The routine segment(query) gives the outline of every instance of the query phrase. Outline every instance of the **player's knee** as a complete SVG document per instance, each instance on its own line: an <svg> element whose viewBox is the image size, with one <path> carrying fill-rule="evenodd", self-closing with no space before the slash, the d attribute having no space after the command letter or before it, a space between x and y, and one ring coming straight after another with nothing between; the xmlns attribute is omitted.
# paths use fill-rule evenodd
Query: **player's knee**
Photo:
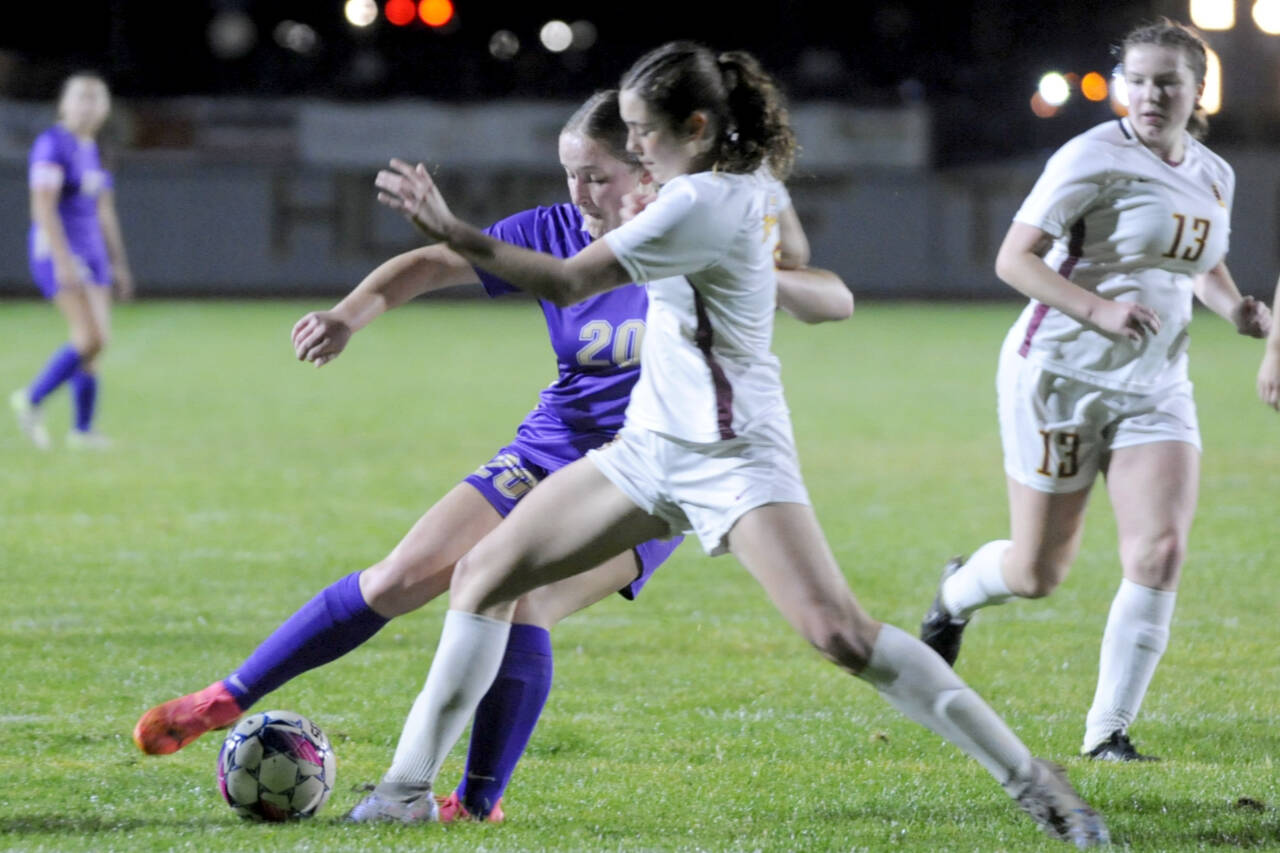
<svg viewBox="0 0 1280 853"><path fill-rule="evenodd" d="M405 555L395 552L366 570L361 574L361 592L367 603L379 614L389 618L410 612L432 600L448 588L451 574L451 566L440 566L436 562L410 559Z"/></svg>
<svg viewBox="0 0 1280 853"><path fill-rule="evenodd" d="M1050 595L1064 580L1070 568L1070 561L1055 555L1034 554L1030 555L1021 554L1011 549L1006 560L1005 579L1011 593L1021 598L1041 598Z"/></svg>
<svg viewBox="0 0 1280 853"><path fill-rule="evenodd" d="M1123 543L1121 549L1126 575L1145 586L1156 588L1166 588L1177 582L1186 553L1186 540L1174 530L1156 536Z"/></svg>
<svg viewBox="0 0 1280 853"><path fill-rule="evenodd" d="M854 614L823 609L805 623L804 632L807 640L826 658L841 667L856 672L862 670L869 661L874 643L874 632L867 630L867 626Z"/></svg>

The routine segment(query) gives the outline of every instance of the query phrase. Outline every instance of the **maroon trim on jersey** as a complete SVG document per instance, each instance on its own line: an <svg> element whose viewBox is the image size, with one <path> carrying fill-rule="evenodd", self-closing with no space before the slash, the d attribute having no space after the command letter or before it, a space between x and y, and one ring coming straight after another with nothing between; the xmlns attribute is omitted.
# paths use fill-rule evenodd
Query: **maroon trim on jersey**
<svg viewBox="0 0 1280 853"><path fill-rule="evenodd" d="M701 296L697 290L690 285L693 291L697 325L695 336L695 342L704 357L711 374L715 396L718 428L722 441L737 437L732 429L732 414L733 391L721 366L716 359L712 350L712 327Z"/></svg>
<svg viewBox="0 0 1280 853"><path fill-rule="evenodd" d="M1125 126L1123 118L1117 118L1116 121L1122 133L1127 140L1132 140L1132 137Z"/></svg>
<svg viewBox="0 0 1280 853"><path fill-rule="evenodd" d="M1082 255L1085 235L1085 225L1082 217L1071 226L1068 248L1068 256L1060 265L1057 271L1064 278L1069 278ZM1019 355L1025 357L1029 352L1033 337L1050 309L1048 305L1040 303L1036 308L1028 324L1027 330L1022 343L1018 351Z"/></svg>

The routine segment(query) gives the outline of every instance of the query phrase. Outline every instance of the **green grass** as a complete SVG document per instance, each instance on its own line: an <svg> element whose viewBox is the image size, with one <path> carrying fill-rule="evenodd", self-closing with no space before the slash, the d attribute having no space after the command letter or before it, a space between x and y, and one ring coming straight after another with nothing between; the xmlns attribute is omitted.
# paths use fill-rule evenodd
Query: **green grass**
<svg viewBox="0 0 1280 853"><path fill-rule="evenodd" d="M319 371L292 361L287 330L311 304L143 303L121 308L104 370L102 428L119 442L109 454L33 453L10 427L0 430L0 671L0 848L24 850L1053 850L974 762L893 712L870 690L824 663L789 630L733 558L707 559L689 542L634 604L615 598L567 621L555 632L556 684L541 725L507 795L505 826L343 826L338 819L388 764L405 713L425 676L444 610L440 602L392 624L360 651L292 683L262 703L307 713L331 734L339 759L338 788L320 818L290 827L243 824L222 804L214 787L215 736L168 758L144 758L128 735L142 709L228 673L270 629L329 581L380 558L429 504L504 443L554 369L537 310L528 304L432 303L396 311L356 338L345 357ZM1081 791L1107 816L1117 843L1141 851L1280 847L1276 527L1280 423L1251 392L1259 348L1207 314L1194 322L1192 358L1206 448L1201 501L1170 646L1133 733L1140 746L1166 759L1156 766L1094 766L1073 758L1094 684L1098 641L1119 573L1106 493L1095 494L1081 555L1069 580L1051 599L986 610L969 633L960 670L1039 754L1064 761ZM781 318L777 340L808 484L831 543L860 599L879 617L913 630L932 595L941 560L1008 531L992 392L997 347L1016 305L869 305L846 324L809 328ZM0 308L0 391L24 384L65 332L48 306L21 302ZM67 426L65 393L48 404L55 437ZM461 747L440 776L446 790L460 774Z"/></svg>

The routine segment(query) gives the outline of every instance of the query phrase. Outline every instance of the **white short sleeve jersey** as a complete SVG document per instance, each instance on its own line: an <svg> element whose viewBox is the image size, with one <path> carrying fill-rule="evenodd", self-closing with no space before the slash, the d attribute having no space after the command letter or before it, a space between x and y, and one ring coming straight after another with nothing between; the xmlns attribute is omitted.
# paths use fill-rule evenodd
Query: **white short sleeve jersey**
<svg viewBox="0 0 1280 853"><path fill-rule="evenodd" d="M626 416L627 423L691 442L715 442L746 433L760 417L786 411L778 361L770 350L776 295L773 249L777 237L766 234L767 192L757 175L701 173L679 177L663 186L657 199L635 218L603 237L634 281L647 283L649 301L641 359L641 376L632 393Z"/></svg>
<svg viewBox="0 0 1280 853"><path fill-rule="evenodd" d="M1227 162L1188 136L1184 160L1175 167L1142 145L1126 119L1104 123L1074 138L1055 153L1014 219L1052 234L1056 241L1045 257L1046 263L1076 284L1110 300L1141 302L1159 313L1162 330L1137 344L1090 327L1033 299L1009 334L1019 340L1018 353L1054 372L1115 390L1147 394L1185 380L1193 276L1213 269L1226 256L1235 176Z"/></svg>
<svg viewBox="0 0 1280 853"><path fill-rule="evenodd" d="M785 185L774 176L767 166L761 166L754 174L759 183L764 199L764 219L765 237L772 253L777 251L780 241L778 222L782 212L791 207L792 202Z"/></svg>

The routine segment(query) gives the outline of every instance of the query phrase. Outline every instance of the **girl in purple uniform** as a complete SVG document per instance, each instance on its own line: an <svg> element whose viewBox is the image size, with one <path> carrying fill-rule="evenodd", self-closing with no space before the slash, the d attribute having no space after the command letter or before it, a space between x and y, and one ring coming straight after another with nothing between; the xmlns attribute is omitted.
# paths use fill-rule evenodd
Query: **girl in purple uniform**
<svg viewBox="0 0 1280 853"><path fill-rule="evenodd" d="M45 398L65 382L71 383L75 419L66 443L72 448L103 448L109 442L92 428L97 396L96 359L105 347L109 333L112 283L119 298L130 299L134 287L115 207L111 175L102 166L95 139L110 111L110 93L104 80L96 74L81 71L65 80L58 102L58 123L37 137L29 157L31 224L28 245L31 273L45 298L53 301L68 322L70 340L56 352L30 386L12 393L10 403L22 432L41 450L51 445L40 407Z"/></svg>
<svg viewBox="0 0 1280 853"><path fill-rule="evenodd" d="M560 369L558 380L541 393L539 403L519 427L514 440L436 503L385 559L330 586L284 623L234 672L204 690L166 702L142 715L133 734L141 750L153 754L172 753L211 729L226 726L261 697L305 671L339 657L369 639L392 617L414 610L448 590L454 563L499 522L542 478L612 439L622 422L631 389L637 379L647 300L645 288L633 284L565 309L540 301ZM617 591L630 600L681 540L648 541L572 580L540 589L521 600L499 674L477 711L465 776L459 788L441 803L442 820L466 816L501 821L499 800L536 723L552 683L550 628L564 617ZM626 130L619 117L616 91L594 95L568 122L559 138L559 157L565 170L572 203L524 211L490 226L487 232L506 242L563 257L572 256L621 222L622 198L648 178L625 148ZM492 297L516 290L505 281L478 269L442 245L398 255L378 268L333 310L308 313L293 329L297 357L321 366L341 354L351 335L382 313L426 291L479 282ZM817 270L797 269L780 273L782 306L808 322L848 317L853 299L837 276ZM808 249L792 209L777 210L781 257L803 266Z"/></svg>

